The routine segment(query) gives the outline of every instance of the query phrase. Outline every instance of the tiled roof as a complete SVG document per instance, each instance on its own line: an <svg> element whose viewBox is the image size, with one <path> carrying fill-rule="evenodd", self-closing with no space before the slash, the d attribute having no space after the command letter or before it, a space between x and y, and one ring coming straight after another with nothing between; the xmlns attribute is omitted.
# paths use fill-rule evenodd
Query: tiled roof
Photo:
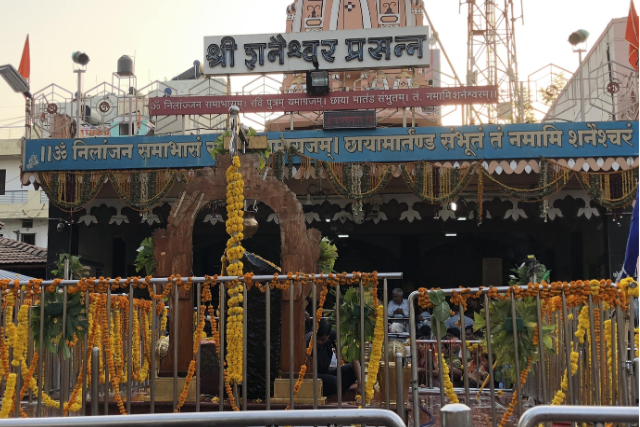
<svg viewBox="0 0 640 427"><path fill-rule="evenodd" d="M32 277L0 269L0 279L8 279L13 280L17 278L21 281L27 281L31 279L32 279Z"/></svg>
<svg viewBox="0 0 640 427"><path fill-rule="evenodd" d="M45 264L47 257L47 250L33 245L5 238L0 238L0 265L17 264Z"/></svg>

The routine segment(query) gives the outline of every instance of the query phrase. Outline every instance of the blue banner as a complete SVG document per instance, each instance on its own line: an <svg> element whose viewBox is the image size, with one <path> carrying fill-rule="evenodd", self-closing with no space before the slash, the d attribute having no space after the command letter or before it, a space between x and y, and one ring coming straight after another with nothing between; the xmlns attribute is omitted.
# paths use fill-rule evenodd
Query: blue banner
<svg viewBox="0 0 640 427"><path fill-rule="evenodd" d="M614 122L556 123L410 128L391 128L364 130L320 130L265 133L272 151L280 150L287 146L295 147L300 154L320 160L339 162L405 162L421 160L444 161L539 158L618 157L638 157L638 122ZM191 168L214 166L214 161L208 153L215 145L216 134L151 136L69 139L50 139L26 140L23 171Z"/></svg>

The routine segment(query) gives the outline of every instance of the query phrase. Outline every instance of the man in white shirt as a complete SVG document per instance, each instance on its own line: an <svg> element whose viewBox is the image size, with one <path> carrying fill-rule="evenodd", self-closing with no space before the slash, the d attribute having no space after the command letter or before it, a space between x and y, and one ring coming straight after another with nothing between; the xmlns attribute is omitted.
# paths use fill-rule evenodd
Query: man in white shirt
<svg viewBox="0 0 640 427"><path fill-rule="evenodd" d="M403 291L399 288L395 288L393 291L393 299L389 302L388 307L388 318L405 318L409 317L408 300L403 298Z"/></svg>

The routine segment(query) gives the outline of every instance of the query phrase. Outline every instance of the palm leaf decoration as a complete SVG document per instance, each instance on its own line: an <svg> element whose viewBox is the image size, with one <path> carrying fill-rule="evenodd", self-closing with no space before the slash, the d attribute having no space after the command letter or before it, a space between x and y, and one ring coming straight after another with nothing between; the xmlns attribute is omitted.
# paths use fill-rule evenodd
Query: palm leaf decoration
<svg viewBox="0 0 640 427"><path fill-rule="evenodd" d="M489 300L489 311L491 331L491 338L492 349L495 354L498 366L508 366L507 374L514 383L520 374L515 371L515 350L514 335L512 331L511 300ZM525 367L530 356L532 362L539 360L538 345L533 344L532 340L535 334L537 322L536 298L524 298L516 301L516 321L522 324L522 330L517 332L517 344L519 365L521 369ZM553 352L552 338L551 334L556 330L554 325L544 325L538 336L542 341L546 351ZM486 328L486 320L483 314L475 313L474 331ZM486 347L487 339L486 334L481 346Z"/></svg>
<svg viewBox="0 0 640 427"><path fill-rule="evenodd" d="M147 276L151 276L154 274L157 263L154 253L154 243L151 237L145 239L141 242L141 246L137 250L138 254L137 255L134 264L136 268L136 273L144 269Z"/></svg>
<svg viewBox="0 0 640 427"><path fill-rule="evenodd" d="M43 340L40 339L40 306L36 305L32 309L31 323L30 325L32 334L36 348L39 348L42 343L47 350L53 353L62 352L64 360L71 358L71 350L66 342L61 343L63 328L62 322L63 302L63 294L57 291L55 292L45 292L44 329ZM73 341L74 335L81 339L84 337L89 327L87 319L85 307L82 296L82 292L78 292L67 297L66 329L66 341Z"/></svg>
<svg viewBox="0 0 640 427"><path fill-rule="evenodd" d="M320 255L318 260L317 265L320 271L324 274L329 274L334 270L335 261L338 257L337 249L336 245L331 242L327 237L323 237L320 243Z"/></svg>

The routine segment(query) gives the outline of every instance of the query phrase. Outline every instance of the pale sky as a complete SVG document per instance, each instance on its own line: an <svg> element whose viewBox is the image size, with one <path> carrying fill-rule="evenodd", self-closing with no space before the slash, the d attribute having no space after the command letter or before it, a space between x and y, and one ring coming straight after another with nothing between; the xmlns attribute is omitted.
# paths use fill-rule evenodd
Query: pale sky
<svg viewBox="0 0 640 427"><path fill-rule="evenodd" d="M169 79L190 67L195 59L203 61L203 37L207 35L267 33L285 31L286 6L294 0L182 0L178 1L158 0L56 0L0 0L0 65L9 63L18 68L26 36L30 35L31 61L31 88L34 93L53 82L75 93L76 80L71 59L72 51L85 51L91 59L85 76L84 91L103 81L110 81L119 57L124 54L135 55L139 89L154 80ZM528 75L550 63L573 71L577 68L578 58L567 41L569 34L579 28L591 32L588 48L596 41L611 19L628 16L629 0L523 0L525 20L516 22L516 34L520 79L525 81ZM459 75L464 79L466 63L466 5L459 6L459 0L424 0L427 11ZM24 117L23 96L15 93L0 78L0 126L6 125L14 118ZM0 128L0 137L7 136ZM514 0L519 9L520 0Z"/></svg>

